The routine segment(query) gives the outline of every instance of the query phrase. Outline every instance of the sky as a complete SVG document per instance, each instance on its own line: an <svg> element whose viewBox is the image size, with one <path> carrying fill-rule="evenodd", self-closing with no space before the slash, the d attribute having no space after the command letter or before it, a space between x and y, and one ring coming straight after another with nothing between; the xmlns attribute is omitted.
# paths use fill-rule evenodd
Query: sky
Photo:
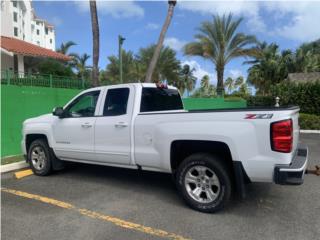
<svg viewBox="0 0 320 240"><path fill-rule="evenodd" d="M235 1L178 1L172 21L166 36L164 44L173 48L177 53L178 59L184 64L188 64L195 69L195 76L199 79L208 74L212 83L216 85L216 74L214 66L210 61L197 57L184 56L182 48L184 44L193 41L201 22L212 20L212 15L232 12L235 18L242 17L243 19L238 31L247 34L254 34L259 41L274 42L278 44L281 50L286 49L295 49L304 42L309 42L320 38L320 1L245 1L241 0ZM100 30L100 58L99 65L100 69L105 69L108 62L108 56L118 54L118 35L120 34L126 38L122 48L137 53L140 48L148 46L157 42L161 28L167 13L168 6L167 1L97 1L97 5ZM33 6L38 17L43 18L55 25L56 33L56 47L59 48L60 44L71 40L78 44L70 50L79 54L86 53L92 56L92 38L90 14L88 1L33 1ZM225 77L247 76L248 65L242 63L247 59L239 58L230 62L225 69ZM90 57L89 66L93 62Z"/></svg>

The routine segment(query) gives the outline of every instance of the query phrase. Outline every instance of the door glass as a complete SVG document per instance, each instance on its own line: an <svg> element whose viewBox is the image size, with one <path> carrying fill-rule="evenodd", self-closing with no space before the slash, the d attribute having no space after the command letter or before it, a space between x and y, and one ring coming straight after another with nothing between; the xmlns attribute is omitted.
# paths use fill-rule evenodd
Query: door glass
<svg viewBox="0 0 320 240"><path fill-rule="evenodd" d="M129 93L129 88L118 88L116 89L109 89L105 100L103 115L106 116L116 116L123 115L127 113L127 108Z"/></svg>
<svg viewBox="0 0 320 240"><path fill-rule="evenodd" d="M67 108L65 111L67 117L93 117L94 115L95 110L100 91L93 91L84 94L75 99Z"/></svg>

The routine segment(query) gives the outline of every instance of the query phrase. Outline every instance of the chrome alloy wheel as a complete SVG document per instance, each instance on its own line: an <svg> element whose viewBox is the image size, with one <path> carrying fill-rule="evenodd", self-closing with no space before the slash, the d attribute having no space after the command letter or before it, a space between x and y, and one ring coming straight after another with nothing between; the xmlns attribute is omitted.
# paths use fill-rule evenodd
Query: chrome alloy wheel
<svg viewBox="0 0 320 240"><path fill-rule="evenodd" d="M43 147L39 146L37 146L32 149L31 158L32 163L33 167L37 170L42 170L45 166L47 158L44 150Z"/></svg>
<svg viewBox="0 0 320 240"><path fill-rule="evenodd" d="M212 170L205 166L194 166L188 170L185 176L184 182L185 184L185 188L189 196L199 203L210 203L214 201L219 196L220 190L220 182L217 176Z"/></svg>

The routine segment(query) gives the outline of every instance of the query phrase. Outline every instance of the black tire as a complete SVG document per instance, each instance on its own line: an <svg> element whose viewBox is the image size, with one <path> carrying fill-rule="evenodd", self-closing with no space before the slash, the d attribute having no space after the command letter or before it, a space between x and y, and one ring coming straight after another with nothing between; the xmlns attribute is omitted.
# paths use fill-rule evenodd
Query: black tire
<svg viewBox="0 0 320 240"><path fill-rule="evenodd" d="M35 175L41 176L45 176L49 175L52 171L52 157L53 157L50 151L50 149L46 140L42 139L37 139L32 142L28 150L28 154L27 156L30 167ZM42 149L41 154L44 154L45 157L43 159L43 164L41 168L36 166L36 165L32 160L32 155L33 151L39 151L37 150Z"/></svg>
<svg viewBox="0 0 320 240"><path fill-rule="evenodd" d="M230 198L232 190L232 183L226 167L221 163L218 158L210 154L204 153L197 153L188 157L182 162L178 168L176 178L176 184L180 194L185 202L192 208L198 211L208 213L213 213L218 211L222 209L226 205ZM196 174L197 170L194 170L198 165L202 170L205 169L206 174L209 175L213 172L219 181L213 180L212 181L212 185L206 185L205 181L210 181L212 180L203 180L204 178L199 180L200 174L196 181L200 181L199 184L194 184L196 185L194 189L192 189L192 183L185 184L185 178L187 173L195 174ZM188 194L188 190L195 191L193 190L198 187L202 189L200 195L201 199L198 201L191 196L193 193ZM209 199L206 192L202 191L205 188L199 187L201 186L206 187L211 190L216 192L215 198ZM214 179L214 175L212 175L212 179ZM204 203L203 201L209 201ZM191 171L195 171L194 173ZM208 179L210 179L207 175ZM217 186L213 185L216 184Z"/></svg>

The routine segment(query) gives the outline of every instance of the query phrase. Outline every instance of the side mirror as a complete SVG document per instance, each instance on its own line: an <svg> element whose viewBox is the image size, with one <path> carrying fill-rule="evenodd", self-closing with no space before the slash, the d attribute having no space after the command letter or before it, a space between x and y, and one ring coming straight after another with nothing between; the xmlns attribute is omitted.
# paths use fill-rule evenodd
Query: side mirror
<svg viewBox="0 0 320 240"><path fill-rule="evenodd" d="M62 118L64 115L64 111L62 107L58 107L54 108L52 114L55 116L59 116L57 117Z"/></svg>

